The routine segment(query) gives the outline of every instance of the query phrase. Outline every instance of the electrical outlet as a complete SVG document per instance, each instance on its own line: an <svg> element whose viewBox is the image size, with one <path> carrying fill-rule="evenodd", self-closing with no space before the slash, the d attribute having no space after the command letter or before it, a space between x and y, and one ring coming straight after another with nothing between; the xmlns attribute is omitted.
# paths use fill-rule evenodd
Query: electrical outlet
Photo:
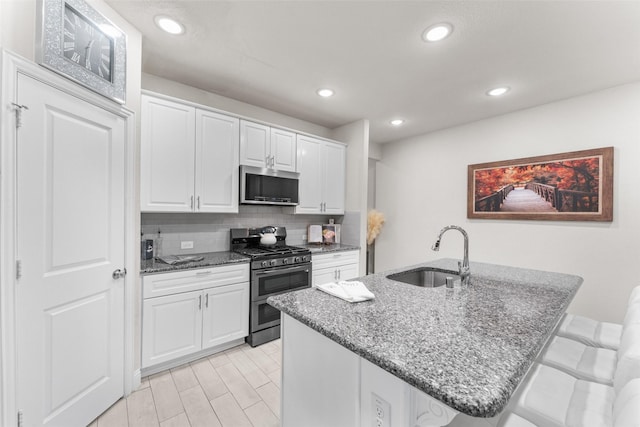
<svg viewBox="0 0 640 427"><path fill-rule="evenodd" d="M371 423L372 427L390 427L391 423L391 417L390 404L375 393L372 393L372 410Z"/></svg>
<svg viewBox="0 0 640 427"><path fill-rule="evenodd" d="M193 249L194 247L194 242L192 241L181 241L181 249Z"/></svg>

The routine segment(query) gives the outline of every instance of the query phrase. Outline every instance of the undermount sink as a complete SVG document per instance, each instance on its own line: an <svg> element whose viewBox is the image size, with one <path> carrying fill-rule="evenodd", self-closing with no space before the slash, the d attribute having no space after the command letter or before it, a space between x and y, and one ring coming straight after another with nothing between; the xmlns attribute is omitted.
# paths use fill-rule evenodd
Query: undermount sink
<svg viewBox="0 0 640 427"><path fill-rule="evenodd" d="M388 275L388 279L422 287L437 287L445 285L448 279L454 282L460 282L460 276L454 271L430 267L422 267L415 269L409 270Z"/></svg>

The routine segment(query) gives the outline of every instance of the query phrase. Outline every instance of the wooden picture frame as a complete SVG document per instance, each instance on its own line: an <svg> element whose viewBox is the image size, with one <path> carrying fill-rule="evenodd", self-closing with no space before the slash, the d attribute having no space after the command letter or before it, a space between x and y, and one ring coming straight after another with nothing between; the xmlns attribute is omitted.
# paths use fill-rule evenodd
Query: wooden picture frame
<svg viewBox="0 0 640 427"><path fill-rule="evenodd" d="M39 64L56 72L71 80L84 86L101 95L121 104L125 104L126 86L126 34L84 0L38 0L37 4L36 47L36 59Z"/></svg>
<svg viewBox="0 0 640 427"><path fill-rule="evenodd" d="M595 149L470 165L468 167L467 217L483 219L547 220L556 221L613 221L613 164L614 152L613 147Z"/></svg>

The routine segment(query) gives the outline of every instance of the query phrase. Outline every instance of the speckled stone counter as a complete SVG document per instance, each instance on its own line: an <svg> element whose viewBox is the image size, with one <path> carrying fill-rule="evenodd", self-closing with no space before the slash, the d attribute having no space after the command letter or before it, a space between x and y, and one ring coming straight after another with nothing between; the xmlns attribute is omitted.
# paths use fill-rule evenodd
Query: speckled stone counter
<svg viewBox="0 0 640 427"><path fill-rule="evenodd" d="M423 288L387 279L387 274L422 266L429 266L457 270L457 260L442 259L436 261L359 278L376 295L375 300L352 304L315 289L307 289L268 298L268 303L411 385L463 413L479 417L491 417L500 412L550 336L583 281L579 276L471 262L472 284L466 287L445 288Z"/></svg>
<svg viewBox="0 0 640 427"><path fill-rule="evenodd" d="M141 275L169 272L175 271L209 267L233 263L249 263L250 259L249 258L234 252L226 251L222 252L214 252L195 254L192 255L205 257L200 261L182 263L173 265L168 264L156 259L141 261Z"/></svg>
<svg viewBox="0 0 640 427"><path fill-rule="evenodd" d="M314 254L330 253L333 252L358 250L361 249L357 246L348 245L344 244L306 244L304 245L296 245L298 246L306 248L310 250Z"/></svg>

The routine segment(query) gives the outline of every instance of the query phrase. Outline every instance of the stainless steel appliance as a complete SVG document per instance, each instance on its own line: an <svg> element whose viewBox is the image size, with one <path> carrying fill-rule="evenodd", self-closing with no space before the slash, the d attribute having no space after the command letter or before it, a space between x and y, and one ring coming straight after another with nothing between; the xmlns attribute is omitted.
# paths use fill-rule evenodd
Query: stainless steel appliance
<svg viewBox="0 0 640 427"><path fill-rule="evenodd" d="M299 174L295 172L280 171L267 168L260 168L242 165L240 168L240 204L253 204L286 205L293 206L298 204L299 200L298 196Z"/></svg>
<svg viewBox="0 0 640 427"><path fill-rule="evenodd" d="M304 288L311 287L311 253L308 249L286 245L286 227L269 227L255 229L239 228L231 229L231 250L251 258L250 301L250 329L246 342L253 347L280 337L280 311L267 304L266 300L269 296ZM262 233L273 233L276 237L276 243L272 245L260 245L260 239Z"/></svg>

